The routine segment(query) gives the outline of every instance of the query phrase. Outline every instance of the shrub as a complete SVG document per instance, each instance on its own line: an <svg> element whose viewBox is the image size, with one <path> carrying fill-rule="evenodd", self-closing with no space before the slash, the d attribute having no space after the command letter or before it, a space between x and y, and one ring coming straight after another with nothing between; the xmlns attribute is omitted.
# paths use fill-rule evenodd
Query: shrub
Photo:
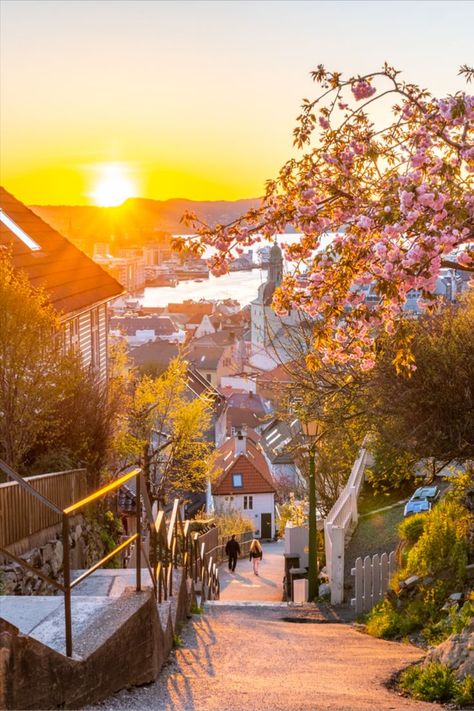
<svg viewBox="0 0 474 711"><path fill-rule="evenodd" d="M403 690L409 692L414 698L429 701L448 701L453 698L457 690L457 681L451 669L445 665L441 664L437 662L433 662L425 667L417 666L411 667L402 673L400 681L400 685Z"/></svg>
<svg viewBox="0 0 474 711"><path fill-rule="evenodd" d="M214 517L214 521L219 530L219 535L222 537L231 536L232 534L236 534L248 532L254 532L255 528L253 522L248 518L244 516L238 511L234 509L231 509L224 512L217 513Z"/></svg>
<svg viewBox="0 0 474 711"><path fill-rule="evenodd" d="M420 576L432 575L436 576L441 575L452 582L453 587L459 586L465 580L468 551L468 541L467 536L470 516L467 510L455 501L442 500L430 513L426 518L422 533L407 555L406 571L407 575L416 574Z"/></svg>
<svg viewBox="0 0 474 711"><path fill-rule="evenodd" d="M385 599L376 605L369 614L366 621L366 628L368 633L376 637L386 639L392 639L398 637L404 637L412 630L411 621L407 616L397 611L387 599Z"/></svg>
<svg viewBox="0 0 474 711"><path fill-rule="evenodd" d="M398 531L401 540L406 542L411 547L419 540L424 530L427 518L427 514L421 513L409 517L403 520L399 525Z"/></svg>
<svg viewBox="0 0 474 711"><path fill-rule="evenodd" d="M433 662L425 666L414 666L407 669L400 675L400 688L417 699L428 701L439 701L443 702L454 701L460 705L466 705L474 702L474 677L468 675L462 680L457 680L452 669L438 662Z"/></svg>

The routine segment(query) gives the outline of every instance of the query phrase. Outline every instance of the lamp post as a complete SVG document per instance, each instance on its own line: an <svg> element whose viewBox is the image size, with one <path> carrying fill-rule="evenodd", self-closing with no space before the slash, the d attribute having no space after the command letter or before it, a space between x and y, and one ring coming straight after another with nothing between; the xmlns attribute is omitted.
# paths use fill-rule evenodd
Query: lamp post
<svg viewBox="0 0 474 711"><path fill-rule="evenodd" d="M309 455L309 505L308 530L308 600L312 601L317 597L318 591L317 579L318 573L317 548L317 528L316 505L316 484L315 480L316 470L315 462L316 452L316 443L321 433L321 424L316 420L308 420L302 422L302 429L309 443L308 451Z"/></svg>

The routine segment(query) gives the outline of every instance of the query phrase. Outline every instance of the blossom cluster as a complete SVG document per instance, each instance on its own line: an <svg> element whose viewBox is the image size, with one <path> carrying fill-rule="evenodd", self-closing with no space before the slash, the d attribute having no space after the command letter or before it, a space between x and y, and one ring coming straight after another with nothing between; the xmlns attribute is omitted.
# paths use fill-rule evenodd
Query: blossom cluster
<svg viewBox="0 0 474 711"><path fill-rule="evenodd" d="M295 134L297 145L309 144L314 133L318 141L296 161L289 161L280 172L278 179L269 182L263 205L229 226L202 227L198 230L203 245L215 247L216 252L209 263L214 274L223 274L237 249L250 246L263 237L270 239L291 224L299 234L298 242L285 244L287 262L306 269L304 279L288 276L274 298L274 307L281 315L294 307L307 313L315 322L314 356L322 363L352 363L367 371L375 364L376 340L381 331L397 339L404 305L410 292L418 292L424 303L432 298L440 272L445 264L474 271L474 142L474 97L461 92L442 99L433 98L428 92L400 81L397 71L386 65L381 72L343 80L340 74L319 68L316 77L326 91L313 102L305 103ZM369 112L377 98L377 86L385 81L379 96L393 94L398 103L393 106L393 119L386 125L378 126ZM400 363L408 370L415 368L407 343L401 345ZM327 249L321 250L321 240L328 234L334 235ZM373 294L370 304L366 298L369 286ZM351 95L357 103L351 106Z"/></svg>

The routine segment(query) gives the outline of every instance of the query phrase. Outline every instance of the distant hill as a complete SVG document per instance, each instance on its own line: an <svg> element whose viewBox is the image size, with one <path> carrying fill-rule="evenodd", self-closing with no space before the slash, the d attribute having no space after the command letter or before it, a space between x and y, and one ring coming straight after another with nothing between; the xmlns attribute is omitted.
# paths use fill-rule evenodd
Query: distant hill
<svg viewBox="0 0 474 711"><path fill-rule="evenodd" d="M129 246L139 246L151 241L157 241L167 234L188 234L192 231L179 222L187 210L195 212L199 217L210 224L227 223L239 217L249 209L259 205L261 199L249 199L234 201L195 201L184 199L173 199L162 201L140 198L130 198L121 206L114 208L103 208L95 206L64 206L30 205L31 209L44 220L88 254L92 254L94 242L109 242L112 249Z"/></svg>

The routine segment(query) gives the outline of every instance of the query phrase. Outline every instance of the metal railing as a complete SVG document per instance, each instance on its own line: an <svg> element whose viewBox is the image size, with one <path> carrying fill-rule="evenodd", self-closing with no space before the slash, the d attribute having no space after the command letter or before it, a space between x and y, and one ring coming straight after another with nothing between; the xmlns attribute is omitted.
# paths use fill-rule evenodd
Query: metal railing
<svg viewBox="0 0 474 711"><path fill-rule="evenodd" d="M66 655L72 657L72 622L71 591L93 573L127 548L135 546L136 591L141 592L142 555L149 571L155 597L159 603L173 595L173 570L182 567L185 576L190 575L194 581L201 580L203 598L216 599L219 595L219 583L218 570L211 554L207 553L205 542L199 547L199 534L190 532L190 522L182 519L179 500L175 499L169 523L166 522L165 512L161 511L154 518L141 469L135 469L68 507L62 510L34 488L0 458L0 469L8 476L18 482L22 488L51 510L62 517L63 561L63 583L51 578L5 548L0 547L0 552L39 577L64 594ZM125 539L106 555L75 579L71 579L70 556L69 519L90 504L117 490L133 478L136 478L136 532ZM145 544L146 538L143 534L144 529L148 529L149 535L148 552ZM141 518L144 507L145 517Z"/></svg>

